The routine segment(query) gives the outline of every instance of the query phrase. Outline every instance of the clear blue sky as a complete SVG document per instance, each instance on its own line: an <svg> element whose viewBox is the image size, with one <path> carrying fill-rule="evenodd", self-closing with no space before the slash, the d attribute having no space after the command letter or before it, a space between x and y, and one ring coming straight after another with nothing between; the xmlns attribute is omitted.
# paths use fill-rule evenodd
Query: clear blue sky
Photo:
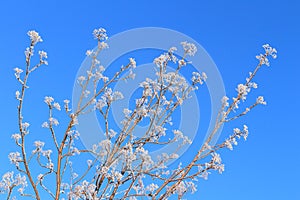
<svg viewBox="0 0 300 200"><path fill-rule="evenodd" d="M38 1L29 0L25 1L1 1L0 6L0 24L1 28L0 47L0 112L0 132L1 136L0 173L3 174L10 166L6 155L11 151L15 151L10 135L17 131L16 122L16 102L14 98L14 93L17 88L12 69L17 66L22 66L24 62L24 50L28 43L26 32L31 29L35 29L42 35L44 42L39 46L47 51L49 56L49 66L39 70L34 76L30 83L32 89L26 94L30 95L27 113L32 121L47 117L45 105L42 101L45 95L52 95L59 100L71 97L74 78L79 67L85 56L85 51L95 45L90 32L97 27L105 27L110 35L134 28L151 26L169 28L179 31L191 37L204 47L216 63L222 75L228 94L234 94L234 89L244 78L248 72L256 64L255 55L262 51L261 45L268 42L278 50L278 60L271 60L271 68L263 68L256 80L261 86L256 94L265 96L268 103L267 107L260 107L244 119L249 126L250 132L249 140L240 144L233 152L223 151L223 159L226 165L226 169L223 175L213 173L206 182L201 181L194 199L268 200L300 199L300 190L299 186L300 174L300 150L299 146L300 132L297 126L299 122L299 76L299 52L300 38L299 14L300 4L297 0L286 1L272 0L261 1L257 0L247 1L198 1L194 0L176 1L100 1L96 0L78 1Z"/></svg>

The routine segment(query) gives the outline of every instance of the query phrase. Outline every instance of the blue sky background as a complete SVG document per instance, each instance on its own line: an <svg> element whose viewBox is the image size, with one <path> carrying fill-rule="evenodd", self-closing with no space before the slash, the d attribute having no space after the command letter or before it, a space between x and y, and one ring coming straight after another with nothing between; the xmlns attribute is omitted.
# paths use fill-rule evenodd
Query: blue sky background
<svg viewBox="0 0 300 200"><path fill-rule="evenodd" d="M271 61L271 67L262 69L256 80L260 87L254 95L264 95L268 103L267 107L260 107L238 122L248 124L250 131L249 139L246 143L242 142L233 152L223 150L223 159L226 169L222 176L214 173L210 176L208 181L201 181L198 187L198 191L193 198L200 199L229 199L233 200L272 199L300 199L300 152L299 148L300 132L297 126L299 122L299 74L300 70L298 65L300 39L299 14L300 3L296 0L286 1L271 0L263 1L195 1L190 0L182 1L98 1L94 0L80 1L1 1L0 6L0 24L1 28L0 47L0 112L0 132L1 136L0 173L2 174L10 168L9 162L7 158L8 153L14 150L13 142L10 138L11 134L17 131L15 91L18 88L13 73L13 68L24 65L24 49L28 44L27 31L33 29L37 30L45 41L39 47L48 51L49 60L49 66L38 70L32 77L29 84L32 88L28 91L27 108L26 113L30 122L36 121L40 123L47 118L46 107L43 102L44 95L53 95L58 101L71 97L74 78L79 67L85 56L85 51L96 46L90 34L94 28L105 27L110 35L134 28L151 26L169 28L183 33L193 38L205 48L217 65L221 73L229 96L233 95L236 85L244 80L245 76L256 64L255 55L263 51L261 45L268 42L278 50L278 59Z"/></svg>

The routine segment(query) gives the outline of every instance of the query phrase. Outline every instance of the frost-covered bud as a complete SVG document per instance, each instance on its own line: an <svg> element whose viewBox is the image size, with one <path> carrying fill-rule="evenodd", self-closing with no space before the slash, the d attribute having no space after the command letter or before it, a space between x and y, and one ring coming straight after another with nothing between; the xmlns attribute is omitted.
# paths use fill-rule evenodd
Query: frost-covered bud
<svg viewBox="0 0 300 200"><path fill-rule="evenodd" d="M65 100L64 101L65 104L69 104L70 100L67 99Z"/></svg>
<svg viewBox="0 0 300 200"><path fill-rule="evenodd" d="M217 169L220 175L221 174L225 171L225 165L223 164L218 164L220 165L216 165L215 167L216 171Z"/></svg>
<svg viewBox="0 0 300 200"><path fill-rule="evenodd" d="M248 87L252 88L257 89L258 87L257 83L253 82L249 82L248 85ZM248 78L245 80L247 81L250 79Z"/></svg>
<svg viewBox="0 0 300 200"><path fill-rule="evenodd" d="M39 51L40 59L40 63L47 65L48 65L48 62L45 60L43 60L47 58L47 53L44 51Z"/></svg>
<svg viewBox="0 0 300 200"><path fill-rule="evenodd" d="M248 127L245 125L243 127L243 134L244 140L247 140L249 133Z"/></svg>
<svg viewBox="0 0 300 200"><path fill-rule="evenodd" d="M34 52L35 51L31 48L27 47L24 53L26 57L27 60L29 57L29 56L33 56Z"/></svg>
<svg viewBox="0 0 300 200"><path fill-rule="evenodd" d="M100 28L98 29L94 29L93 34L94 38L100 40L98 41L103 40L107 40L108 37L105 29L104 28Z"/></svg>
<svg viewBox="0 0 300 200"><path fill-rule="evenodd" d="M22 127L23 129L27 129L30 125L28 122L24 122L23 124L22 122Z"/></svg>
<svg viewBox="0 0 300 200"><path fill-rule="evenodd" d="M168 58L166 54L163 54L158 57L154 59L154 63L158 66L162 66L166 63Z"/></svg>
<svg viewBox="0 0 300 200"><path fill-rule="evenodd" d="M44 145L45 143L41 141L36 141L35 140L34 145L36 148L37 149L41 149Z"/></svg>
<svg viewBox="0 0 300 200"><path fill-rule="evenodd" d="M264 50L265 48L265 53L268 55L272 56L273 59L276 59L277 57L277 50L269 45L270 44L266 44L264 45L263 46Z"/></svg>
<svg viewBox="0 0 300 200"><path fill-rule="evenodd" d="M205 82L207 78L207 77L206 73L202 72L201 74L197 72L194 72L192 73L193 77L192 75L192 80L193 84L197 84L198 83L203 84L203 82Z"/></svg>
<svg viewBox="0 0 300 200"><path fill-rule="evenodd" d="M58 104L57 102L53 104L53 107L60 111L61 109L60 104L59 106L59 102Z"/></svg>
<svg viewBox="0 0 300 200"><path fill-rule="evenodd" d="M39 51L40 59L47 58L47 52L43 51Z"/></svg>
<svg viewBox="0 0 300 200"><path fill-rule="evenodd" d="M122 93L118 91L116 91L113 93L112 100L114 101L123 99L124 97Z"/></svg>
<svg viewBox="0 0 300 200"><path fill-rule="evenodd" d="M259 54L261 55L257 55L256 57L259 61L261 65L265 65L264 64L267 66L270 66L270 64L268 59L265 55Z"/></svg>
<svg viewBox="0 0 300 200"><path fill-rule="evenodd" d="M129 116L132 112L132 111L126 108L122 110L124 111L123 112L125 116L125 117L129 117Z"/></svg>
<svg viewBox="0 0 300 200"><path fill-rule="evenodd" d="M178 50L177 49L176 47L171 47L168 52L171 53L173 53Z"/></svg>
<svg viewBox="0 0 300 200"><path fill-rule="evenodd" d="M212 153L211 156L212 154L212 160L214 163L221 164L221 159L220 155L216 153Z"/></svg>
<svg viewBox="0 0 300 200"><path fill-rule="evenodd" d="M18 143L21 138L21 135L17 133L16 133L11 136L17 143Z"/></svg>
<svg viewBox="0 0 300 200"><path fill-rule="evenodd" d="M37 178L39 182L43 180L44 176L43 174L39 174L37 177Z"/></svg>
<svg viewBox="0 0 300 200"><path fill-rule="evenodd" d="M50 158L50 156L52 152L52 150L44 150L46 151L42 151L42 155L48 158L49 160Z"/></svg>
<svg viewBox="0 0 300 200"><path fill-rule="evenodd" d="M107 104L105 100L104 99L100 99L96 102L95 109L103 110L101 109L107 105Z"/></svg>
<svg viewBox="0 0 300 200"><path fill-rule="evenodd" d="M59 125L59 121L56 119L52 117L50 117L49 120L50 125L58 126Z"/></svg>
<svg viewBox="0 0 300 200"><path fill-rule="evenodd" d="M109 45L105 42L100 42L99 47L101 49L105 49L109 48ZM99 63L98 62L98 64L99 64Z"/></svg>
<svg viewBox="0 0 300 200"><path fill-rule="evenodd" d="M259 96L256 101L257 105L258 104L266 105L266 101L265 101L263 96Z"/></svg>
<svg viewBox="0 0 300 200"><path fill-rule="evenodd" d="M182 66L186 66L187 65L186 61L185 61L182 59L178 61L179 65Z"/></svg>
<svg viewBox="0 0 300 200"><path fill-rule="evenodd" d="M73 147L71 151L73 155L80 155L80 151L75 147Z"/></svg>
<svg viewBox="0 0 300 200"><path fill-rule="evenodd" d="M204 180L208 180L208 176L210 173L211 172L204 171L201 175Z"/></svg>
<svg viewBox="0 0 300 200"><path fill-rule="evenodd" d="M9 153L8 157L11 163L15 165L17 167L19 167L19 162L23 161L22 160L21 155L19 152L13 152Z"/></svg>
<svg viewBox="0 0 300 200"><path fill-rule="evenodd" d="M181 42L182 47L183 45L184 51L185 53L190 56L194 56L197 51L197 47L192 43L189 43L185 41L186 42Z"/></svg>
<svg viewBox="0 0 300 200"><path fill-rule="evenodd" d="M247 86L246 86L243 84L239 84L237 88L238 93L243 94L245 94L247 91Z"/></svg>
<svg viewBox="0 0 300 200"><path fill-rule="evenodd" d="M91 50L87 50L86 53L87 56L89 56L93 55L93 51Z"/></svg>
<svg viewBox="0 0 300 200"><path fill-rule="evenodd" d="M239 128L234 128L234 132L235 134L239 134L241 132Z"/></svg>
<svg viewBox="0 0 300 200"><path fill-rule="evenodd" d="M64 107L67 112L71 111L71 109L69 109L69 106L70 100L67 99L63 101L64 103Z"/></svg>
<svg viewBox="0 0 300 200"><path fill-rule="evenodd" d="M49 126L48 122L43 122L42 126L41 124L42 128L49 128Z"/></svg>
<svg viewBox="0 0 300 200"><path fill-rule="evenodd" d="M27 34L30 38L31 42L35 45L36 43L41 42L43 41L41 37L40 38L39 33L33 30L32 31L28 31Z"/></svg>
<svg viewBox="0 0 300 200"><path fill-rule="evenodd" d="M20 92L17 90L15 93L15 95L17 100L21 100L20 97Z"/></svg>
<svg viewBox="0 0 300 200"><path fill-rule="evenodd" d="M233 150L233 146L230 140L228 139L227 139L224 144L225 144L225 147L231 150Z"/></svg>
<svg viewBox="0 0 300 200"><path fill-rule="evenodd" d="M136 68L136 62L134 58L129 58L131 67L134 68Z"/></svg>
<svg viewBox="0 0 300 200"><path fill-rule="evenodd" d="M228 107L229 105L228 101L229 99L227 96L223 96L221 103L222 101L222 107Z"/></svg>
<svg viewBox="0 0 300 200"><path fill-rule="evenodd" d="M20 74L24 71L22 69L18 68L14 68L15 74L15 76L17 79L20 78Z"/></svg>
<svg viewBox="0 0 300 200"><path fill-rule="evenodd" d="M46 168L50 169L52 172L54 168L54 163L50 162L48 164L47 162Z"/></svg>
<svg viewBox="0 0 300 200"><path fill-rule="evenodd" d="M54 98L50 96L46 96L44 99L44 102L49 105L51 105L51 104L54 100Z"/></svg>
<svg viewBox="0 0 300 200"><path fill-rule="evenodd" d="M79 76L77 79L78 83L82 84L86 79L85 76Z"/></svg>

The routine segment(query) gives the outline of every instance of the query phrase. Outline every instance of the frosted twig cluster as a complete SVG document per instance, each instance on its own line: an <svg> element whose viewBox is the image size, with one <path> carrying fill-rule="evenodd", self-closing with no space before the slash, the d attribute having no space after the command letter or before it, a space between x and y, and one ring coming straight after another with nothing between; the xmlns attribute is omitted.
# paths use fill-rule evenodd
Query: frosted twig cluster
<svg viewBox="0 0 300 200"><path fill-rule="evenodd" d="M179 73L190 65L186 58L196 54L198 48L193 44L185 41L181 43L184 53L180 56L176 55L177 47L172 47L154 59L156 74L154 79L147 78L139 84L142 92L133 105L123 110L122 128L116 128L110 121L112 104L125 97L121 91L115 91L113 85L118 81L128 81L135 78L134 70L138 66L134 58L129 58L128 63L120 68L113 76L106 75L105 68L98 59L98 55L108 47L106 30L101 28L93 30L93 35L97 42L97 47L85 53L90 59L89 70L77 78L77 83L81 89L77 104L73 111L70 106L70 100L65 100L60 103L50 96L45 96L44 101L48 109L48 118L40 125L49 132L52 140L47 142L35 140L32 151L28 151L26 147L31 145L26 142L27 135L36 133L30 133L30 126L23 115L23 105L26 100L25 92L28 88L28 79L33 72L42 65L47 65L47 52L39 51L39 62L33 66L32 59L36 45L43 40L36 31L29 31L30 45L25 51L25 58L26 64L24 68L14 68L15 76L20 85L20 90L16 91L15 95L18 102L18 132L13 134L12 138L16 144L17 150L9 154L9 160L15 168L16 174L12 171L4 174L0 183L0 193L7 193L7 199L12 199L15 195L27 196L40 200L46 193L49 199L84 199L88 200L115 199L157 199L162 200L174 196L181 200L185 194L197 192L197 182L199 178L207 179L211 171L224 172L224 167L219 151L223 148L233 149L240 138L247 139L249 131L246 125L241 128L234 128L232 133L222 142L212 146L212 140L222 125L245 115L256 106L267 104L261 95L251 104L241 111L241 105L246 103L247 97L252 90L259 87L253 80L260 68L264 65L270 66L268 57L276 58L277 51L269 45L264 45L265 53L257 56L259 63L246 79L244 83L238 84L235 97L224 96L220 101L221 107L212 131L198 150L191 161L186 164L181 163L175 168L167 167L168 162L178 158L178 152L183 146L193 142L181 131L173 127L172 117L177 109L188 100L192 92L196 91L209 77L203 72L193 72L188 80ZM99 113L104 130L104 139L95 143L91 149L78 149L76 142L80 136L75 126L80 122L78 118L94 110ZM169 153L163 153L156 158L151 157L149 149L169 144L176 143L178 148ZM149 124L146 131L139 138L134 134L135 128L145 120L149 120ZM56 112L64 112L68 121L63 132L59 131L58 126L62 126ZM74 159L80 159L81 155L86 164L78 169L73 163ZM169 65L176 66L174 70L168 70ZM93 86L91 91L89 84Z"/></svg>

